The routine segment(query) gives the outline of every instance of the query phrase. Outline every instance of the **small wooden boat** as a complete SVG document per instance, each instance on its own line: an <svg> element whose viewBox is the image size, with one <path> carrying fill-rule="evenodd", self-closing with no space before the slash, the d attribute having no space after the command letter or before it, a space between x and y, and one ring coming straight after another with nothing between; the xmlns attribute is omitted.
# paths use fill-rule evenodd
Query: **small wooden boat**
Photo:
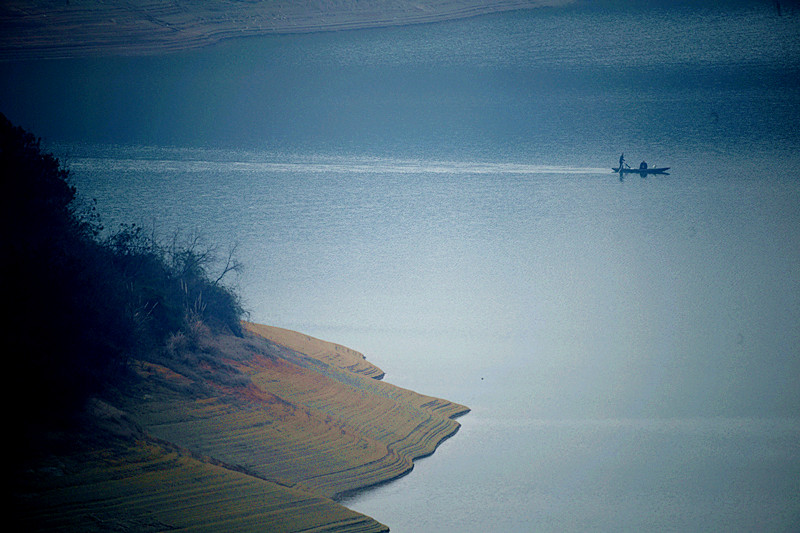
<svg viewBox="0 0 800 533"><path fill-rule="evenodd" d="M626 168L612 167L612 170L616 173L637 173L642 175L649 174L668 174L666 171L672 167L648 168Z"/></svg>

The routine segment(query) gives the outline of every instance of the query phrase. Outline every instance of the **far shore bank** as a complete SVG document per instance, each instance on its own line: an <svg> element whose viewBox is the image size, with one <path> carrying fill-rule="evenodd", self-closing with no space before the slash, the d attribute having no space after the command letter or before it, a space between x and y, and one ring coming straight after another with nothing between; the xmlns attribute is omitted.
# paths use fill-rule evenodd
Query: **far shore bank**
<svg viewBox="0 0 800 533"><path fill-rule="evenodd" d="M151 0L135 3L107 3L100 0L70 0L58 3L42 0L10 0L0 7L0 61L68 58L115 55L153 55L208 46L227 39L265 35L347 30L437 22L505 11L566 5L574 0L501 0L489 3L475 0L432 0L425 2L398 0L374 0L335 2L327 0L303 0L295 2L237 2L229 0L214 0L200 4L182 0Z"/></svg>

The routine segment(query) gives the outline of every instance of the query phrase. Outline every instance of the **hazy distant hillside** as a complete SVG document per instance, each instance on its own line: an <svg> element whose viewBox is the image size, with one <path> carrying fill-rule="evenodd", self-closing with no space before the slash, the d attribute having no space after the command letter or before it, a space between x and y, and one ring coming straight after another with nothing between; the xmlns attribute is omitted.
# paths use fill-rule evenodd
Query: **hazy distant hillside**
<svg viewBox="0 0 800 533"><path fill-rule="evenodd" d="M210 44L226 38L276 33L304 32L414 23L470 16L503 10L563 4L570 0L501 0L494 2L471 0L299 0L295 1L199 0L145 0L138 2L105 2L97 0L11 0L0 4L0 60L45 57L69 57L110 53L155 53Z"/></svg>

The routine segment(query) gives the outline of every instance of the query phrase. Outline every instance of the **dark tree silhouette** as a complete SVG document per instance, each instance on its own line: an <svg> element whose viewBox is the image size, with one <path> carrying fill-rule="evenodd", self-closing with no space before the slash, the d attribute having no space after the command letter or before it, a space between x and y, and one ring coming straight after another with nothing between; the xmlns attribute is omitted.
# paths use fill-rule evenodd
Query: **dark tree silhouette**
<svg viewBox="0 0 800 533"><path fill-rule="evenodd" d="M0 295L7 310L2 321L5 342L11 349L6 360L23 402L17 411L22 427L52 423L74 412L86 398L121 380L130 357L147 357L159 351L169 336L201 321L211 328L241 334L240 320L243 312L237 295L220 283L224 276L240 267L230 254L219 275L211 276L208 270L214 260L209 249L201 247L196 239L183 246L163 246L136 226L123 225L117 232L100 239L103 229L92 205L81 204L67 170L52 155L41 152L39 140L0 114L0 266Z"/></svg>

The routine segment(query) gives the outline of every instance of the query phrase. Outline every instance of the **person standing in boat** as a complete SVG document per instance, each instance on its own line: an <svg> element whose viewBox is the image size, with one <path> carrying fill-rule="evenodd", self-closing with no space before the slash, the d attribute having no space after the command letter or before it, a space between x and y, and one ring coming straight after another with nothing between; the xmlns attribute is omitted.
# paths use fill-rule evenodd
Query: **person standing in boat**
<svg viewBox="0 0 800 533"><path fill-rule="evenodd" d="M619 171L622 171L624 164L625 164L624 153L622 153L619 159Z"/></svg>

